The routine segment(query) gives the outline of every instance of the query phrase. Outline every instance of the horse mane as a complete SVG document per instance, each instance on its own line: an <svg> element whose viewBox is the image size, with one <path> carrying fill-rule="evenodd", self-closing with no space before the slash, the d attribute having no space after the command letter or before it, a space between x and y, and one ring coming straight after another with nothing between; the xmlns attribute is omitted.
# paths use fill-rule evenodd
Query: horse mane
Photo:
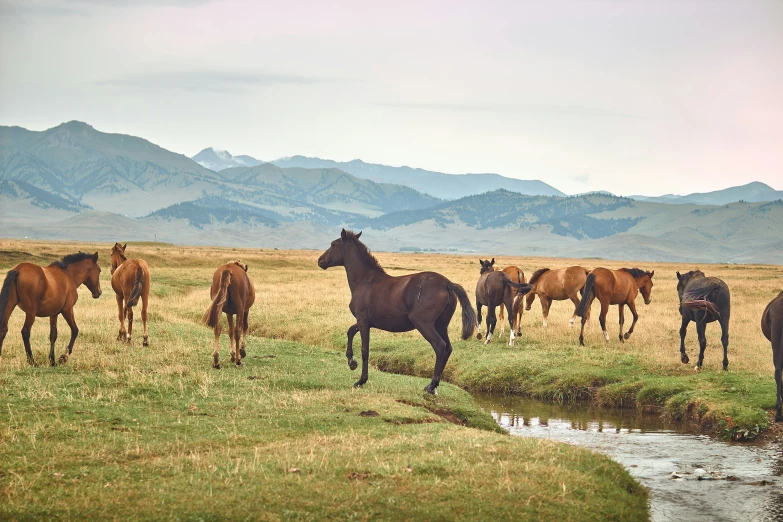
<svg viewBox="0 0 783 522"><path fill-rule="evenodd" d="M549 268L543 268L534 272L529 281L528 280L528 284L533 284L539 279L541 275L550 270Z"/></svg>
<svg viewBox="0 0 783 522"><path fill-rule="evenodd" d="M69 265L88 259L92 258L93 254L86 253L82 252L71 254L64 256L61 260L53 262L48 266L56 266L63 269L67 269Z"/></svg>
<svg viewBox="0 0 783 522"><path fill-rule="evenodd" d="M383 273L386 273L376 258L370 253L368 248L361 242L354 232L345 230L345 235L342 239L345 241L352 241L358 246L357 251L360 259L366 268Z"/></svg>
<svg viewBox="0 0 783 522"><path fill-rule="evenodd" d="M116 242L112 249L112 254L116 253L124 262L128 259L121 248L118 248L119 244L117 243Z"/></svg>
<svg viewBox="0 0 783 522"><path fill-rule="evenodd" d="M624 268L620 269L628 273L634 278L645 276L645 275L649 276L652 274L648 271L645 271L641 269L637 268Z"/></svg>

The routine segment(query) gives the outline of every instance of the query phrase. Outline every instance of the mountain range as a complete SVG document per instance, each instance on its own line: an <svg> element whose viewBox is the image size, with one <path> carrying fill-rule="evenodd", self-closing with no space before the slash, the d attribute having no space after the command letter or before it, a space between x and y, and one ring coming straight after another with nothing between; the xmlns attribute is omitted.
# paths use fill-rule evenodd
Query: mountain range
<svg viewBox="0 0 783 522"><path fill-rule="evenodd" d="M164 240L178 243L290 248L323 248L343 226L363 230L375 250L428 250L622 259L783 263L783 210L782 193L758 182L711 193L624 198L601 192L570 197L540 180L523 181L492 174L455 175L404 167L393 167L356 161L342 162L297 156L266 163L249 156L234 156L225 151L207 147L192 158L166 150L139 137L101 132L83 122L69 122L39 133L18 127L0 127L0 220L4 236L91 240Z"/></svg>

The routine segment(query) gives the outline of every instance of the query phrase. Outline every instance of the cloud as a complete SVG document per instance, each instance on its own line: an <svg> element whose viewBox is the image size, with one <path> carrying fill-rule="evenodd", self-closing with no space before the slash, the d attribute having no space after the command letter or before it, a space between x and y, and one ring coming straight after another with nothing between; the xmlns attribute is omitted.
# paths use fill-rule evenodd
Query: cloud
<svg viewBox="0 0 783 522"><path fill-rule="evenodd" d="M589 174L581 174L579 175L570 176L570 178L568 178L576 183L588 185L589 184L591 177Z"/></svg>
<svg viewBox="0 0 783 522"><path fill-rule="evenodd" d="M16 17L39 16L76 16L89 17L90 13L86 10L82 8L76 8L65 3L45 3L30 1L9 2L4 0L0 0L0 17Z"/></svg>
<svg viewBox="0 0 783 522"><path fill-rule="evenodd" d="M230 92L238 92L252 88L282 85L302 86L337 81L335 78L254 72L219 70L187 70L181 71L152 72L126 75L93 82L100 86L134 89L139 90L169 90L173 89L194 92L211 92L215 93Z"/></svg>
<svg viewBox="0 0 783 522"><path fill-rule="evenodd" d="M627 119L636 118L636 116L629 114L602 108L578 106L567 106L544 104L523 104L465 103L409 102L382 102L373 104L376 106L407 109L465 112L520 113L546 115L592 117Z"/></svg>
<svg viewBox="0 0 783 522"><path fill-rule="evenodd" d="M136 0L132 3L125 0L75 0L71 1L63 0L0 0L0 16L7 17L54 16L74 16L91 17L90 10L96 7L117 7L121 8L145 6L166 7L195 8L222 0Z"/></svg>

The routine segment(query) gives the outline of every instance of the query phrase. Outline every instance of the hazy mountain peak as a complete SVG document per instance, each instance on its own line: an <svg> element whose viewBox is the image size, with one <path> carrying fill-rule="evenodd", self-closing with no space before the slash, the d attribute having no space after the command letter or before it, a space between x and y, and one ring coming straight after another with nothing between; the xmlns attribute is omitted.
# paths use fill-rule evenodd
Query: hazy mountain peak
<svg viewBox="0 0 783 522"><path fill-rule="evenodd" d="M264 162L248 155L234 156L226 150L218 147L207 147L191 158L204 167L217 172L230 168L237 167L252 167L263 163Z"/></svg>

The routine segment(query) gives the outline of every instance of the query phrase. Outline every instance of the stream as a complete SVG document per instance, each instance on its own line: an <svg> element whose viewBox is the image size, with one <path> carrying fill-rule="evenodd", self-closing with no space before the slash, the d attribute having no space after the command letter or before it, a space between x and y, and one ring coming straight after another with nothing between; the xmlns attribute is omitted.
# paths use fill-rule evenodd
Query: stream
<svg viewBox="0 0 783 522"><path fill-rule="evenodd" d="M603 453L620 463L651 492L650 511L653 521L692 521L783 520L783 447L774 443L727 443L705 435L690 433L675 425L665 423L657 416L631 411L604 410L583 405L556 405L515 397L477 395L476 400L485 410L490 412L498 423L512 435L544 438L569 443ZM678 472L679 479L672 479L672 472Z"/></svg>

